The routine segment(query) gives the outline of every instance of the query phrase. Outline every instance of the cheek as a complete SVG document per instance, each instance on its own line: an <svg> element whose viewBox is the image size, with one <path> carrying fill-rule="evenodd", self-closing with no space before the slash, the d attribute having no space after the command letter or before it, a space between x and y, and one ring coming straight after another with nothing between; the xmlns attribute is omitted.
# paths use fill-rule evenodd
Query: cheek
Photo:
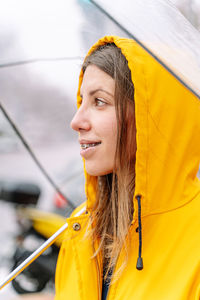
<svg viewBox="0 0 200 300"><path fill-rule="evenodd" d="M117 133L117 122L115 114L114 116L111 116L105 120L102 124L102 132L105 138L108 142L108 143L112 143L112 144L116 145Z"/></svg>
<svg viewBox="0 0 200 300"><path fill-rule="evenodd" d="M102 143L97 149L96 153L92 156L91 155L91 159L87 159L85 162L87 172L91 175L95 176L99 176L108 174L112 172L113 172L114 164L114 160L116 147L117 133L117 124L115 115L111 115L111 114L104 116L101 113L101 118L96 118L95 123L95 134L101 139Z"/></svg>

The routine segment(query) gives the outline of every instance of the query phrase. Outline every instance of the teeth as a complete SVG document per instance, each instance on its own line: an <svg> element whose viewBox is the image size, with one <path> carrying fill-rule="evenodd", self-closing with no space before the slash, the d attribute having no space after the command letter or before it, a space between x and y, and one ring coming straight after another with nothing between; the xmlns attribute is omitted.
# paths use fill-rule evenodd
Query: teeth
<svg viewBox="0 0 200 300"><path fill-rule="evenodd" d="M90 147L93 147L101 143L99 142L97 143L83 144L81 144L81 148L85 150L86 149Z"/></svg>

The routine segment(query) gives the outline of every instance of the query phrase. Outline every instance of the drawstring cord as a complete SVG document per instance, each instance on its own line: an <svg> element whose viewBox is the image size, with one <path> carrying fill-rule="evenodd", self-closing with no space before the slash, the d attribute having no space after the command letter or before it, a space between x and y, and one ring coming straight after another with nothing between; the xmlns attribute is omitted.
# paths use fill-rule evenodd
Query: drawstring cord
<svg viewBox="0 0 200 300"><path fill-rule="evenodd" d="M138 257L136 267L138 270L142 270L143 268L143 260L141 254L142 256L142 233L141 216L141 195L137 195L136 198L138 202L138 225L139 241L139 246Z"/></svg>

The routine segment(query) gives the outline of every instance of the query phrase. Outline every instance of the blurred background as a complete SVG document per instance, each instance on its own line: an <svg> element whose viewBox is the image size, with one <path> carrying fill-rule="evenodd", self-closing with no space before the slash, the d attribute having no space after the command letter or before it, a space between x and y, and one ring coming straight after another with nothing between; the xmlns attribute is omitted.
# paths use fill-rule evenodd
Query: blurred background
<svg viewBox="0 0 200 300"><path fill-rule="evenodd" d="M45 0L41 1L23 0L0 0L0 100L1 104L45 170L67 199L57 192L38 167L8 121L2 110L0 112L0 238L2 247L0 249L0 280L2 281L10 271L42 242L43 238L47 237L63 223L66 216L70 214L71 210L84 200L84 179L82 173L82 163L79 153L79 146L77 142L77 135L70 128L70 122L76 110L76 92L81 63L84 56L93 43L103 36L112 34L128 37L124 31L88 0L83 0ZM57 247L51 249L30 273L25 274L15 281L14 285L10 284L0 292L0 300L11 299L15 296L28 292L54 292L53 280L55 274L47 268L52 260L51 270L55 268L55 263L59 246L59 242ZM200 0L172 0L174 4L196 29L200 31ZM38 283L38 269L40 274L46 272L47 276Z"/></svg>

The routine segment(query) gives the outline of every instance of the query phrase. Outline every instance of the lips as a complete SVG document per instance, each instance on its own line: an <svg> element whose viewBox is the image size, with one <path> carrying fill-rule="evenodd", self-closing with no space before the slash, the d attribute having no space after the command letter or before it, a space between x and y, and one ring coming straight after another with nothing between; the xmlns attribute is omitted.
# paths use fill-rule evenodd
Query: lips
<svg viewBox="0 0 200 300"><path fill-rule="evenodd" d="M80 155L81 153L81 156L85 158L85 159L91 157L91 155L93 155L96 148L98 146L101 144L101 141L89 140L79 140L81 148Z"/></svg>
<svg viewBox="0 0 200 300"><path fill-rule="evenodd" d="M81 144L81 149L85 150L91 147L94 147L102 143L100 142L94 142L92 143L81 143L80 146Z"/></svg>
<svg viewBox="0 0 200 300"><path fill-rule="evenodd" d="M97 145L101 144L101 141L96 139L87 139L89 140L83 139L79 139L79 142L82 149L89 147L93 147Z"/></svg>

